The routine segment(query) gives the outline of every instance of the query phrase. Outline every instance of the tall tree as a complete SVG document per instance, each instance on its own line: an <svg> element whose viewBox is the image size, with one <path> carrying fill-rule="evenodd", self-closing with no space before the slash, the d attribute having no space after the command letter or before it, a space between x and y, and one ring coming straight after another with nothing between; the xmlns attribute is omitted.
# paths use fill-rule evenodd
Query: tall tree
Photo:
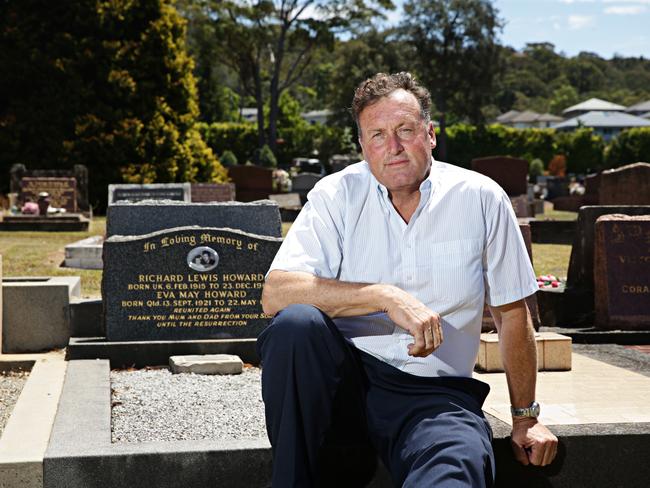
<svg viewBox="0 0 650 488"><path fill-rule="evenodd" d="M219 59L230 66L238 75L241 86L247 94L255 97L257 108L258 139L260 147L266 143L275 151L276 146L280 95L299 82L312 60L313 53L318 47L332 46L336 34L359 28L371 18L380 14L382 9L393 7L391 0L375 0L363 2L356 0L277 0L229 1L203 0L204 15L215 24L216 41L221 46ZM268 127L265 123L263 108L268 104Z"/></svg>
<svg viewBox="0 0 650 488"><path fill-rule="evenodd" d="M49 168L65 168L80 163L89 166L91 203L103 205L106 198L106 184L122 180L135 182L186 181L198 178L217 181L226 177L225 172L194 127L198 114L196 86L192 73L192 62L185 49L185 24L169 0L50 2L43 0L8 0L0 4L0 60L4 73L0 81L0 164L4 171L13 163L20 162L32 167Z"/></svg>
<svg viewBox="0 0 650 488"><path fill-rule="evenodd" d="M488 0L409 0L404 5L404 20L402 26L406 41L414 46L415 62L423 81L429 88L439 116L440 130L438 153L442 159L446 159L446 119L450 113L478 124L483 121L482 107L486 104L492 95L495 76L502 70L497 41L497 35L502 25L496 10Z"/></svg>

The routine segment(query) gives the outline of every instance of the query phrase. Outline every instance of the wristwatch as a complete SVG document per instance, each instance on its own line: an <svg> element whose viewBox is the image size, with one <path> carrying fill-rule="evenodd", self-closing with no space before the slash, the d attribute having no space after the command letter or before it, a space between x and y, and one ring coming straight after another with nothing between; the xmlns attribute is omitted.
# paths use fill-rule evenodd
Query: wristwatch
<svg viewBox="0 0 650 488"><path fill-rule="evenodd" d="M540 413L540 404L533 400L529 407L521 408L516 408L511 406L511 413L513 417L528 417L537 418Z"/></svg>

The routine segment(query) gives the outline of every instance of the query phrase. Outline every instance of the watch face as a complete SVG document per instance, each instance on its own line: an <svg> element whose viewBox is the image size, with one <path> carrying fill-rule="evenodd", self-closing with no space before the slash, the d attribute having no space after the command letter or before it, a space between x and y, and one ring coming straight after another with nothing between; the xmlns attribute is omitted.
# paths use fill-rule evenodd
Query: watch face
<svg viewBox="0 0 650 488"><path fill-rule="evenodd" d="M539 403L535 402L533 402L530 407L530 409L532 416L537 417L539 416L540 412L540 407Z"/></svg>

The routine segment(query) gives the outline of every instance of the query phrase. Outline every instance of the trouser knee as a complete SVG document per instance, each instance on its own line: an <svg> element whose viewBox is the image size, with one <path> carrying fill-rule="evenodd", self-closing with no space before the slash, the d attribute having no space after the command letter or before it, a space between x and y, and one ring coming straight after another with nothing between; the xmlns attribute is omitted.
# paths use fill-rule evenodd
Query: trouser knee
<svg viewBox="0 0 650 488"><path fill-rule="evenodd" d="M261 356L270 348L274 350L274 354L311 346L319 342L326 341L332 334L331 327L328 327L329 317L317 308L311 305L301 304L293 304L282 310L273 318L268 326L260 335L258 339L258 350Z"/></svg>

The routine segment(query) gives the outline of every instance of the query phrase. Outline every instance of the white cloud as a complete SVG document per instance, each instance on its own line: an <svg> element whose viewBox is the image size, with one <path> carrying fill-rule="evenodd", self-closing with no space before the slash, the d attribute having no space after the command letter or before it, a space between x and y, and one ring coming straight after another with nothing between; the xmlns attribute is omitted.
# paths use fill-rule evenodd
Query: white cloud
<svg viewBox="0 0 650 488"><path fill-rule="evenodd" d="M622 5L620 6L615 6L607 7L603 10L605 14L623 15L634 15L642 13L648 9L643 5Z"/></svg>
<svg viewBox="0 0 650 488"><path fill-rule="evenodd" d="M594 16L584 15L568 15L568 25L571 30L578 30L593 24L594 20Z"/></svg>

